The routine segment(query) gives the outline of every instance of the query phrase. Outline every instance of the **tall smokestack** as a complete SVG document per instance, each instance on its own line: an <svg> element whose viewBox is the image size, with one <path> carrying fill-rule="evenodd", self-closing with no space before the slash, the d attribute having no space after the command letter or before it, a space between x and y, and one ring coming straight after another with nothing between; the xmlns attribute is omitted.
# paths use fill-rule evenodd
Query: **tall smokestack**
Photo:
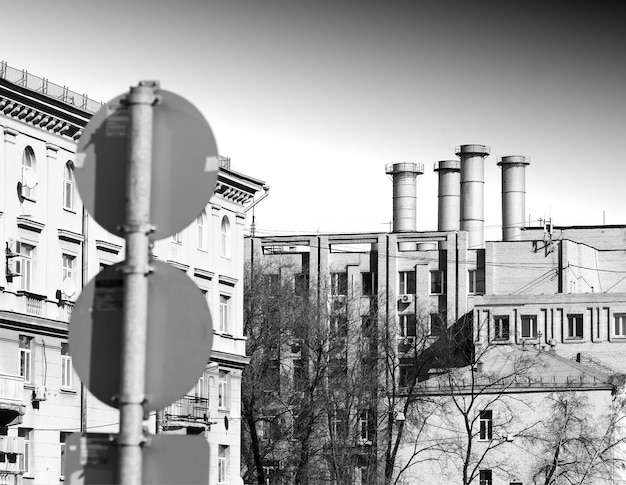
<svg viewBox="0 0 626 485"><path fill-rule="evenodd" d="M484 160L490 153L489 147L482 145L463 145L456 147L455 153L460 157L461 175L460 229L468 232L468 242L469 248L474 249L484 248Z"/></svg>
<svg viewBox="0 0 626 485"><path fill-rule="evenodd" d="M513 241L521 239L521 229L524 225L525 219L525 169L529 162L525 156L505 156L500 158L497 164L501 167L502 175L502 235L503 241Z"/></svg>
<svg viewBox="0 0 626 485"><path fill-rule="evenodd" d="M460 222L460 162L457 160L443 160L435 163L433 171L438 172L438 231L454 231L459 230Z"/></svg>
<svg viewBox="0 0 626 485"><path fill-rule="evenodd" d="M424 173L423 164L401 162L403 163L386 164L385 170L388 175L392 175L393 183L393 232L412 232L416 231L416 184L417 176Z"/></svg>

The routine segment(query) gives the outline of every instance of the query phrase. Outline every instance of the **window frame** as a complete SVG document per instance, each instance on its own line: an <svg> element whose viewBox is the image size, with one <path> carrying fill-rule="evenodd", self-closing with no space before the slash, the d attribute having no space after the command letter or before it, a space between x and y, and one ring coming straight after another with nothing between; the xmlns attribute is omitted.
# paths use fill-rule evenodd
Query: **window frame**
<svg viewBox="0 0 626 485"><path fill-rule="evenodd" d="M493 318L493 326L494 324L493 337L494 341L498 341L505 342L510 340L510 315L495 315ZM506 332L502 331L504 330L503 323L506 323ZM503 335L506 333L506 336Z"/></svg>
<svg viewBox="0 0 626 485"><path fill-rule="evenodd" d="M403 338L413 338L417 337L417 319L416 315L412 313L406 314L400 314L398 321L398 328L400 332L400 336ZM410 331L413 331L411 336Z"/></svg>
<svg viewBox="0 0 626 485"><path fill-rule="evenodd" d="M25 385L33 385L33 347L34 337L21 334L19 336L19 353L20 375L24 380Z"/></svg>
<svg viewBox="0 0 626 485"><path fill-rule="evenodd" d="M416 274L414 269L410 271L400 271L398 274L398 295L416 295Z"/></svg>
<svg viewBox="0 0 626 485"><path fill-rule="evenodd" d="M25 174L27 170L32 170L36 175L36 170L37 166L35 153L31 146L25 146L22 156L21 169L21 195L23 198L34 202L36 200L35 195L36 195L35 191L36 187L30 188L26 186L25 181Z"/></svg>
<svg viewBox="0 0 626 485"><path fill-rule="evenodd" d="M228 410L229 408L229 372L225 370L221 369L218 372L218 409L224 410Z"/></svg>
<svg viewBox="0 0 626 485"><path fill-rule="evenodd" d="M479 471L479 485L493 485L493 474L491 469L484 469Z"/></svg>
<svg viewBox="0 0 626 485"><path fill-rule="evenodd" d="M493 411L489 409L484 409L479 412L479 420L478 418L479 428L478 441L491 441L493 438Z"/></svg>
<svg viewBox="0 0 626 485"><path fill-rule="evenodd" d="M575 340L579 341L584 339L584 315L581 313L571 313L567 315L567 340Z"/></svg>
<svg viewBox="0 0 626 485"><path fill-rule="evenodd" d="M73 165L71 161L69 161L64 165L63 184L63 209L69 211L74 212L75 190L75 179L73 171Z"/></svg>
<svg viewBox="0 0 626 485"><path fill-rule="evenodd" d="M378 276L376 272L361 272L361 296L368 297L372 297L377 295L378 289Z"/></svg>
<svg viewBox="0 0 626 485"><path fill-rule="evenodd" d="M33 456L32 444L33 436L33 429L24 427L18 427L18 437L24 438L24 454L18 454L18 468L23 471L25 477L32 477L33 463L32 464Z"/></svg>
<svg viewBox="0 0 626 485"><path fill-rule="evenodd" d="M613 326L614 336L618 338L626 338L626 313L615 313L613 316L613 320L614 324ZM618 324L621 328L621 332L618 332Z"/></svg>
<svg viewBox="0 0 626 485"><path fill-rule="evenodd" d="M528 339L533 340L538 338L538 320L536 314L529 314L527 315L520 315L520 335L522 339ZM528 336L524 335L524 320L527 319L530 321L529 329L530 331Z"/></svg>
<svg viewBox="0 0 626 485"><path fill-rule="evenodd" d="M331 288L331 296L347 296L348 290L348 274L345 272L330 272Z"/></svg>
<svg viewBox="0 0 626 485"><path fill-rule="evenodd" d="M17 241L16 244L16 252L18 255L15 259L15 270L20 276L20 281L19 288L21 291L32 292L33 274L35 267L36 246L27 242Z"/></svg>
<svg viewBox="0 0 626 485"><path fill-rule="evenodd" d="M61 368L62 372L61 377L61 390L73 390L73 371L72 358L69 352L69 345L65 342L61 342Z"/></svg>
<svg viewBox="0 0 626 485"><path fill-rule="evenodd" d="M207 251L207 243L206 230L208 217L205 208L198 216L196 219L197 241L197 250Z"/></svg>
<svg viewBox="0 0 626 485"><path fill-rule="evenodd" d="M220 226L221 240L221 256L224 258L230 259L231 255L231 247L230 249L231 241L231 225L228 216L224 215L222 218Z"/></svg>
<svg viewBox="0 0 626 485"><path fill-rule="evenodd" d="M371 442L370 432L371 410L363 408L359 410L358 420L358 424L359 440L362 442Z"/></svg>
<svg viewBox="0 0 626 485"><path fill-rule="evenodd" d="M220 485L225 485L229 483L229 446L220 444L218 447L218 472L217 483Z"/></svg>
<svg viewBox="0 0 626 485"><path fill-rule="evenodd" d="M180 231L173 234L172 234L171 238L171 242L175 244L182 245L183 240L182 237L182 231Z"/></svg>
<svg viewBox="0 0 626 485"><path fill-rule="evenodd" d="M447 328L447 323L444 317L438 313L431 313L429 316L429 336L434 337L438 337L444 335Z"/></svg>
<svg viewBox="0 0 626 485"><path fill-rule="evenodd" d="M445 272L442 270L430 270L429 275L429 295L442 295L446 294L445 289ZM439 291L436 291L438 286Z"/></svg>
<svg viewBox="0 0 626 485"><path fill-rule="evenodd" d="M220 293L220 323L219 332L226 334L230 334L230 328L232 308L231 307L232 296L224 293Z"/></svg>

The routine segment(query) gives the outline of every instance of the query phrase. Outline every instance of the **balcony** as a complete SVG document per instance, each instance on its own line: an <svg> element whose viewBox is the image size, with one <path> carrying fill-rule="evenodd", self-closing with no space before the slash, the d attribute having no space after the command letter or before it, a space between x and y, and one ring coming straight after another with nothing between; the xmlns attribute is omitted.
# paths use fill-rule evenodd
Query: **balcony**
<svg viewBox="0 0 626 485"><path fill-rule="evenodd" d="M0 374L0 426L7 426L21 423L22 417L25 411L25 404L23 400L24 387L23 382L23 378L19 376Z"/></svg>
<svg viewBox="0 0 626 485"><path fill-rule="evenodd" d="M163 410L163 426L164 430L194 427L204 427L210 425L209 401L207 397L185 396Z"/></svg>

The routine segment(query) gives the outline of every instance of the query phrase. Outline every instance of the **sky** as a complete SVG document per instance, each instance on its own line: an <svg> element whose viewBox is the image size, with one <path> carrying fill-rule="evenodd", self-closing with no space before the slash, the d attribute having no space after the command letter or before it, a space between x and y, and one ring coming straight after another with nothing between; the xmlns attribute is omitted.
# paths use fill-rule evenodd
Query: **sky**
<svg viewBox="0 0 626 485"><path fill-rule="evenodd" d="M3 26L0 30L0 60L105 103L141 80L158 80L162 88L183 96L199 108L212 128L220 154L231 158L232 169L266 182L270 194L254 208L257 235L329 232L389 231L392 214L392 181L385 173L385 163L408 162L423 163L426 171L417 181L417 230L437 229L437 174L431 169L437 160L454 159L456 145L485 144L492 150L485 162L485 220L487 241L501 238L500 169L496 164L499 156L522 155L531 158L526 173L526 213L531 220L551 218L555 225L626 224L626 154L624 143L626 128L626 32L613 3L569 2L332 1L241 0L123 1L36 0L2 3Z"/></svg>

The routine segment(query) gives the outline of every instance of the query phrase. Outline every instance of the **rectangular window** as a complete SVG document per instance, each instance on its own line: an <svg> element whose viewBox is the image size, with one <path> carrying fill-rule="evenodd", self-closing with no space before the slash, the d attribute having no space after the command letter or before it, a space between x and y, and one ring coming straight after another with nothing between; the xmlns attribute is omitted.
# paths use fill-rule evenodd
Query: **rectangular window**
<svg viewBox="0 0 626 485"><path fill-rule="evenodd" d="M66 438L72 433L61 431L59 439L60 445L60 475L63 479L65 475L66 465Z"/></svg>
<svg viewBox="0 0 626 485"><path fill-rule="evenodd" d="M61 353L62 373L61 386L62 388L71 389L73 385L73 377L72 358L69 353L68 343L61 343Z"/></svg>
<svg viewBox="0 0 626 485"><path fill-rule="evenodd" d="M583 314L568 314L567 317L568 322L567 337L571 339L583 339Z"/></svg>
<svg viewBox="0 0 626 485"><path fill-rule="evenodd" d="M359 412L359 436L362 441L371 441L369 432L370 428L370 411L367 409L361 409Z"/></svg>
<svg viewBox="0 0 626 485"><path fill-rule="evenodd" d="M413 314L408 314L406 315L400 315L399 320L399 325L400 335L403 337L416 337L416 327L417 325L416 320L416 316Z"/></svg>
<svg viewBox="0 0 626 485"><path fill-rule="evenodd" d="M228 409L228 399L229 395L228 388L228 384L229 376L227 371L219 370L218 389L218 407L222 409Z"/></svg>
<svg viewBox="0 0 626 485"><path fill-rule="evenodd" d="M377 273L371 272L361 273L362 287L362 296L375 296L377 293Z"/></svg>
<svg viewBox="0 0 626 485"><path fill-rule="evenodd" d="M309 289L309 277L308 273L302 273L294 275L294 291L297 296L307 296Z"/></svg>
<svg viewBox="0 0 626 485"><path fill-rule="evenodd" d="M494 340L508 340L510 335L509 316L494 316Z"/></svg>
<svg viewBox="0 0 626 485"><path fill-rule="evenodd" d="M430 294L443 294L444 292L445 283L444 272L439 270L430 271Z"/></svg>
<svg viewBox="0 0 626 485"><path fill-rule="evenodd" d="M537 338L537 319L536 315L521 315L521 338L528 338L533 339Z"/></svg>
<svg viewBox="0 0 626 485"><path fill-rule="evenodd" d="M220 295L220 331L225 333L229 333L230 313L230 303L231 297L224 295Z"/></svg>
<svg viewBox="0 0 626 485"><path fill-rule="evenodd" d="M25 475L30 475L32 467L32 451L31 447L32 437L32 429L26 428L18 428L18 437L24 438L24 454L19 454L19 469L23 471Z"/></svg>
<svg viewBox="0 0 626 485"><path fill-rule="evenodd" d="M348 281L348 277L347 273L331 273L331 294L334 296L347 296Z"/></svg>
<svg viewBox="0 0 626 485"><path fill-rule="evenodd" d="M229 447L224 445L218 445L218 484L227 484L229 481Z"/></svg>
<svg viewBox="0 0 626 485"><path fill-rule="evenodd" d="M480 411L479 420L479 440L483 441L492 440L492 429L493 425L492 416L492 410L484 410Z"/></svg>
<svg viewBox="0 0 626 485"><path fill-rule="evenodd" d="M178 233L174 233L171 237L172 242L178 244L182 244L182 233L180 232L176 232Z"/></svg>
<svg viewBox="0 0 626 485"><path fill-rule="evenodd" d="M69 210L73 210L74 206L74 177L71 166L71 162L68 162L64 168L63 193L63 208Z"/></svg>
<svg viewBox="0 0 626 485"><path fill-rule="evenodd" d="M24 383L28 384L32 383L32 347L33 337L21 335L19 337L20 363L20 376L24 378Z"/></svg>
<svg viewBox="0 0 626 485"><path fill-rule="evenodd" d="M414 295L416 292L416 278L415 271L404 271L399 273L399 295L408 294Z"/></svg>
<svg viewBox="0 0 626 485"><path fill-rule="evenodd" d="M280 274L265 274L267 275L262 275L262 279L263 285L269 294L277 294L279 290L280 286Z"/></svg>
<svg viewBox="0 0 626 485"><path fill-rule="evenodd" d="M615 332L615 336L620 337L626 337L626 314L614 314Z"/></svg>
<svg viewBox="0 0 626 485"><path fill-rule="evenodd" d="M440 336L445 334L446 328L446 324L444 316L437 313L430 314L430 336Z"/></svg>
<svg viewBox="0 0 626 485"><path fill-rule="evenodd" d="M490 470L480 470L479 473L479 485L491 485L493 484L492 477L492 471Z"/></svg>
<svg viewBox="0 0 626 485"><path fill-rule="evenodd" d="M18 242L16 244L17 253L20 255L15 258L15 269L17 274L20 275L20 290L27 291L31 291L32 289L33 267L35 247L26 243Z"/></svg>

